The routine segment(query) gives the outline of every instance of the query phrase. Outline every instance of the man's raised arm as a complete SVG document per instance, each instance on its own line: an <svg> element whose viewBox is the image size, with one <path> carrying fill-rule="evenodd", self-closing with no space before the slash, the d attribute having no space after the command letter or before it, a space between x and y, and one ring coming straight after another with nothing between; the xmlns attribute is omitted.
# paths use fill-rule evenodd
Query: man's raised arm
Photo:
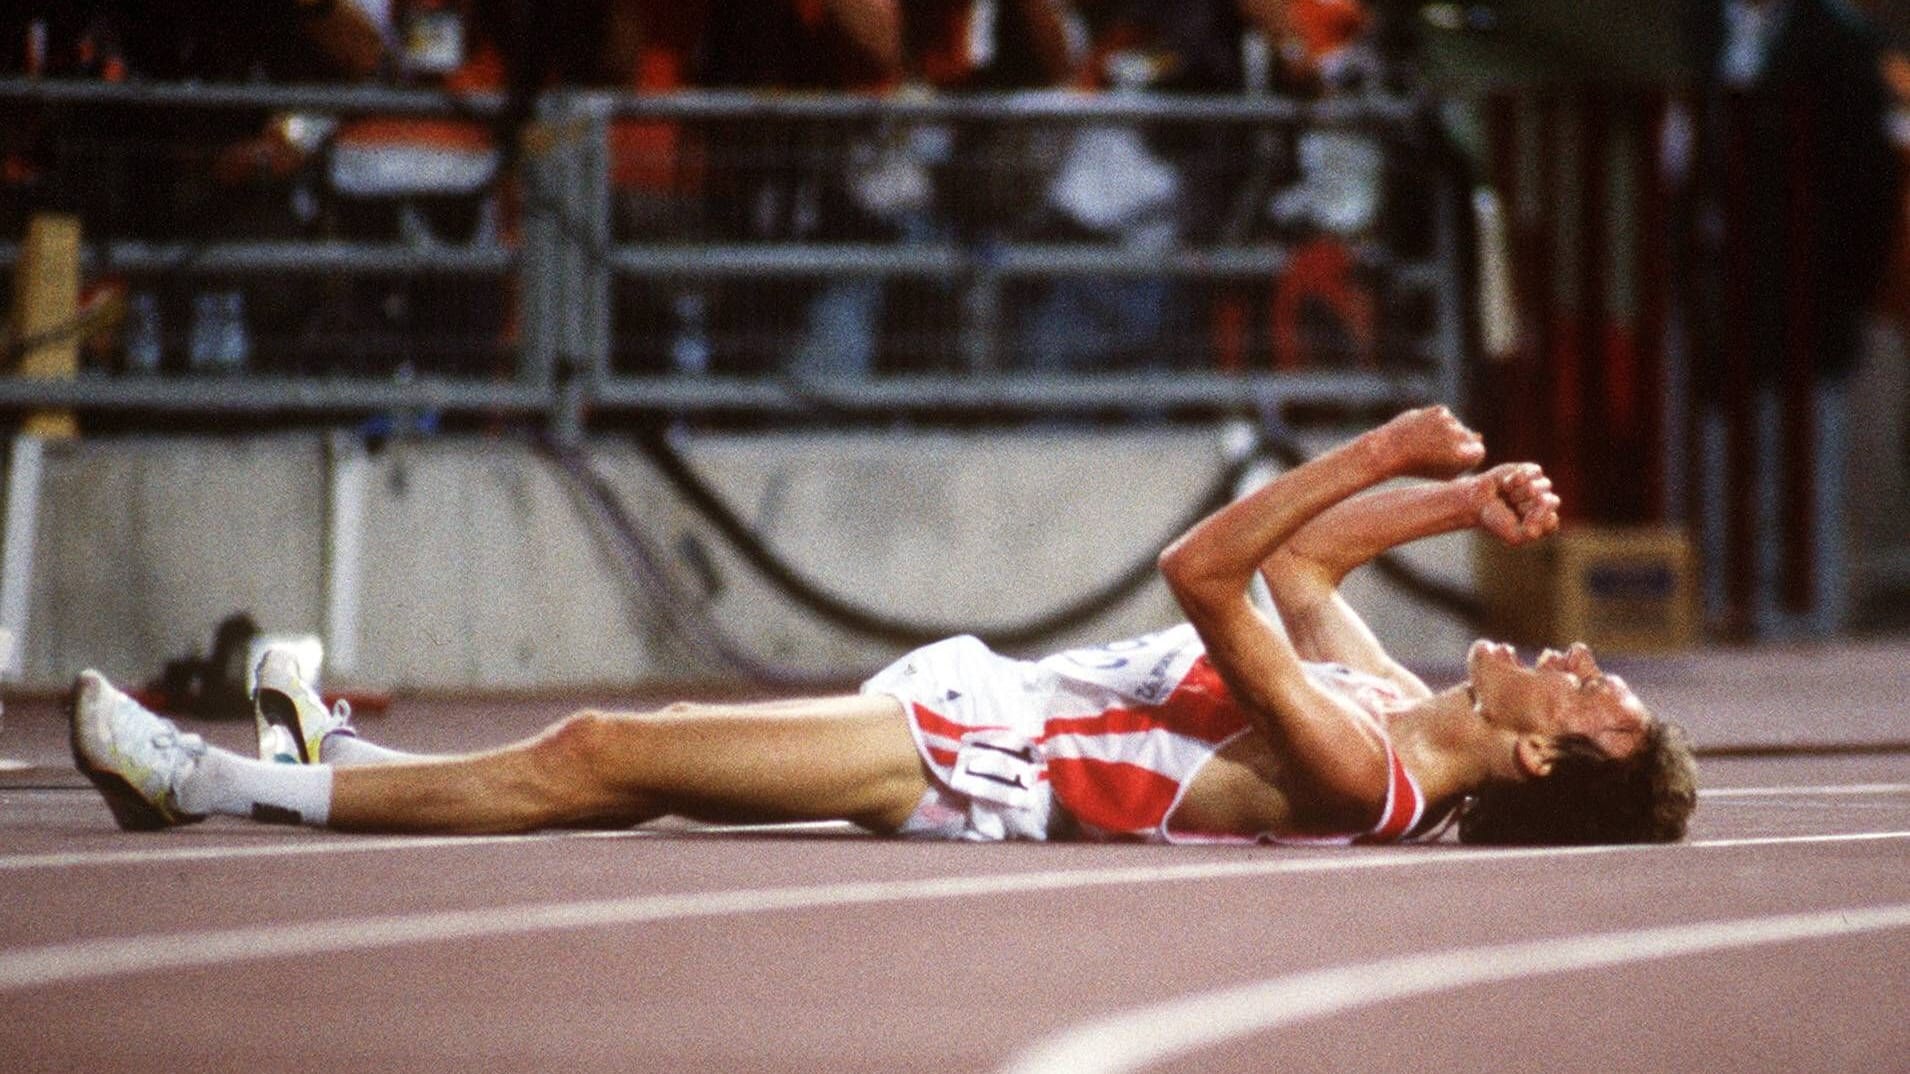
<svg viewBox="0 0 1910 1074"><path fill-rule="evenodd" d="M1297 652L1284 630L1253 606L1247 590L1255 571L1280 546L1327 509L1379 482L1400 476L1450 477L1477 464L1484 455L1483 443L1443 406L1409 412L1289 472L1204 519L1161 554L1160 569L1181 608L1201 636L1212 663L1259 728L1296 763L1310 769L1321 785L1354 797L1364 796L1375 778L1384 779L1384 755L1380 743L1331 696L1310 685L1303 672Z"/></svg>
<svg viewBox="0 0 1910 1074"><path fill-rule="evenodd" d="M1430 693L1419 679L1392 660L1362 619L1339 593L1339 584L1352 571L1393 548L1422 538L1480 526L1508 544L1517 545L1544 537L1557 529L1559 502L1542 470L1536 464L1514 463L1443 482L1415 484L1369 492L1342 501L1313 518L1265 560L1260 569L1282 621L1301 659L1338 662L1390 679L1416 697Z"/></svg>

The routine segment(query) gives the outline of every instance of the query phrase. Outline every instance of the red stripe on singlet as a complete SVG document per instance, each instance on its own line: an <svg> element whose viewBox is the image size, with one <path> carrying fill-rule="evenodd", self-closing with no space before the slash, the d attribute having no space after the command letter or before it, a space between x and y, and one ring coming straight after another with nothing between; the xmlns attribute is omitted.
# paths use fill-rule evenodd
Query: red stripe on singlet
<svg viewBox="0 0 1910 1074"><path fill-rule="evenodd" d="M1180 785L1176 780L1133 764L1082 758L1051 758L1046 766L1057 797L1065 803L1070 814L1083 823L1107 833L1147 836L1157 829L1178 796Z"/></svg>
<svg viewBox="0 0 1910 1074"><path fill-rule="evenodd" d="M1162 730L1212 743L1222 742L1247 726L1246 718L1205 656L1198 658L1175 690L1159 705L1131 708L1115 708L1083 716L1051 719L1045 723L1043 741L1062 735L1111 735Z"/></svg>
<svg viewBox="0 0 1910 1074"><path fill-rule="evenodd" d="M1387 813L1380 821L1361 841L1368 842L1393 842L1406 834L1420 810L1419 796L1397 754L1389 748L1388 753L1390 768L1390 790Z"/></svg>
<svg viewBox="0 0 1910 1074"><path fill-rule="evenodd" d="M1047 770L1058 801L1078 820L1103 832L1146 837L1158 830L1181 792L1180 780L1132 763L1099 759L1050 756ZM1246 728L1246 718L1207 657L1199 656L1170 696L1159 705L1110 709L1084 716L1052 719L1045 723L1043 742L1067 735L1094 737L1162 731L1216 745Z"/></svg>
<svg viewBox="0 0 1910 1074"><path fill-rule="evenodd" d="M997 725L982 725L970 726L957 723L942 716L918 702L911 705L917 725L923 732L958 741L971 732L979 730L998 730L1005 729Z"/></svg>

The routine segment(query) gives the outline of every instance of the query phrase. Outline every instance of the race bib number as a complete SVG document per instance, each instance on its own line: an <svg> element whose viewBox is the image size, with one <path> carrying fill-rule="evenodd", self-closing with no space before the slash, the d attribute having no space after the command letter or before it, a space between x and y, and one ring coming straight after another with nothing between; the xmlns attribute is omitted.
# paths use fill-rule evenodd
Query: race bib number
<svg viewBox="0 0 1910 1074"><path fill-rule="evenodd" d="M965 736L959 749L949 782L954 790L969 797L996 803L1013 808L1021 808L1034 803L1043 771L1043 761L1031 742L1013 732L983 730Z"/></svg>

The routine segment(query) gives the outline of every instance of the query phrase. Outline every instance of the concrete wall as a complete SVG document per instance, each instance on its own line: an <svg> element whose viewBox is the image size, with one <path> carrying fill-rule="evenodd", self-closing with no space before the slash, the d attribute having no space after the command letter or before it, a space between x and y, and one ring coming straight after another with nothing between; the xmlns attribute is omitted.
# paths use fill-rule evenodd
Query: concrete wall
<svg viewBox="0 0 1910 1074"><path fill-rule="evenodd" d="M255 609L286 629L310 629L321 599L323 576L323 454L320 440L186 440L142 443L50 442L46 447L29 609L22 643L23 677L29 684L57 684L87 664L135 680L157 674L165 658L208 646L215 622L235 609Z"/></svg>
<svg viewBox="0 0 1910 1074"><path fill-rule="evenodd" d="M48 445L22 669L27 685L56 687L89 664L134 683L156 675L166 659L207 649L215 623L236 610L250 611L268 631L328 634L332 682L409 689L589 689L704 681L736 673L679 623L707 616L749 658L836 683L852 683L900 652L820 622L785 601L683 505L640 455L619 444L592 447L594 463L622 498L663 568L659 580L635 580L603 528L548 461L518 441L445 438L398 443L373 456L338 450L316 435L253 439L135 439ZM1098 435L764 435L691 438L681 446L695 467L771 547L821 588L870 609L960 631L1017 625L1074 600L1161 547L1225 464L1218 430ZM1349 593L1403 659L1421 666L1452 666L1468 637L1464 628L1388 593L1376 579L1355 577ZM1171 600L1155 581L1117 609L1032 651L1141 633L1175 621ZM340 527L361 539L356 614L328 623L347 563L337 557ZM1465 540L1448 537L1413 549L1415 563L1456 582L1469 570ZM362 498L341 517L335 482L350 472L362 477Z"/></svg>

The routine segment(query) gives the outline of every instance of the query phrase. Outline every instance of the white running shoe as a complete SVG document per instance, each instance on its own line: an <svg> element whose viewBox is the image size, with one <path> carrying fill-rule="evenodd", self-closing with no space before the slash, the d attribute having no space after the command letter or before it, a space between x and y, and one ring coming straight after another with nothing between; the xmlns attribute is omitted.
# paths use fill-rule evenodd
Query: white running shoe
<svg viewBox="0 0 1910 1074"><path fill-rule="evenodd" d="M350 705L341 699L328 711L321 696L302 678L296 654L290 647L267 647L258 664L253 699L261 760L297 764L321 764L321 742L332 734L357 735L350 723Z"/></svg>
<svg viewBox="0 0 1910 1074"><path fill-rule="evenodd" d="M174 724L154 714L111 685L101 674L88 668L77 677L69 702L71 746L76 766L100 790L121 829L147 831L204 820L204 816L185 812L177 803L177 789L208 749L199 735L181 733Z"/></svg>

